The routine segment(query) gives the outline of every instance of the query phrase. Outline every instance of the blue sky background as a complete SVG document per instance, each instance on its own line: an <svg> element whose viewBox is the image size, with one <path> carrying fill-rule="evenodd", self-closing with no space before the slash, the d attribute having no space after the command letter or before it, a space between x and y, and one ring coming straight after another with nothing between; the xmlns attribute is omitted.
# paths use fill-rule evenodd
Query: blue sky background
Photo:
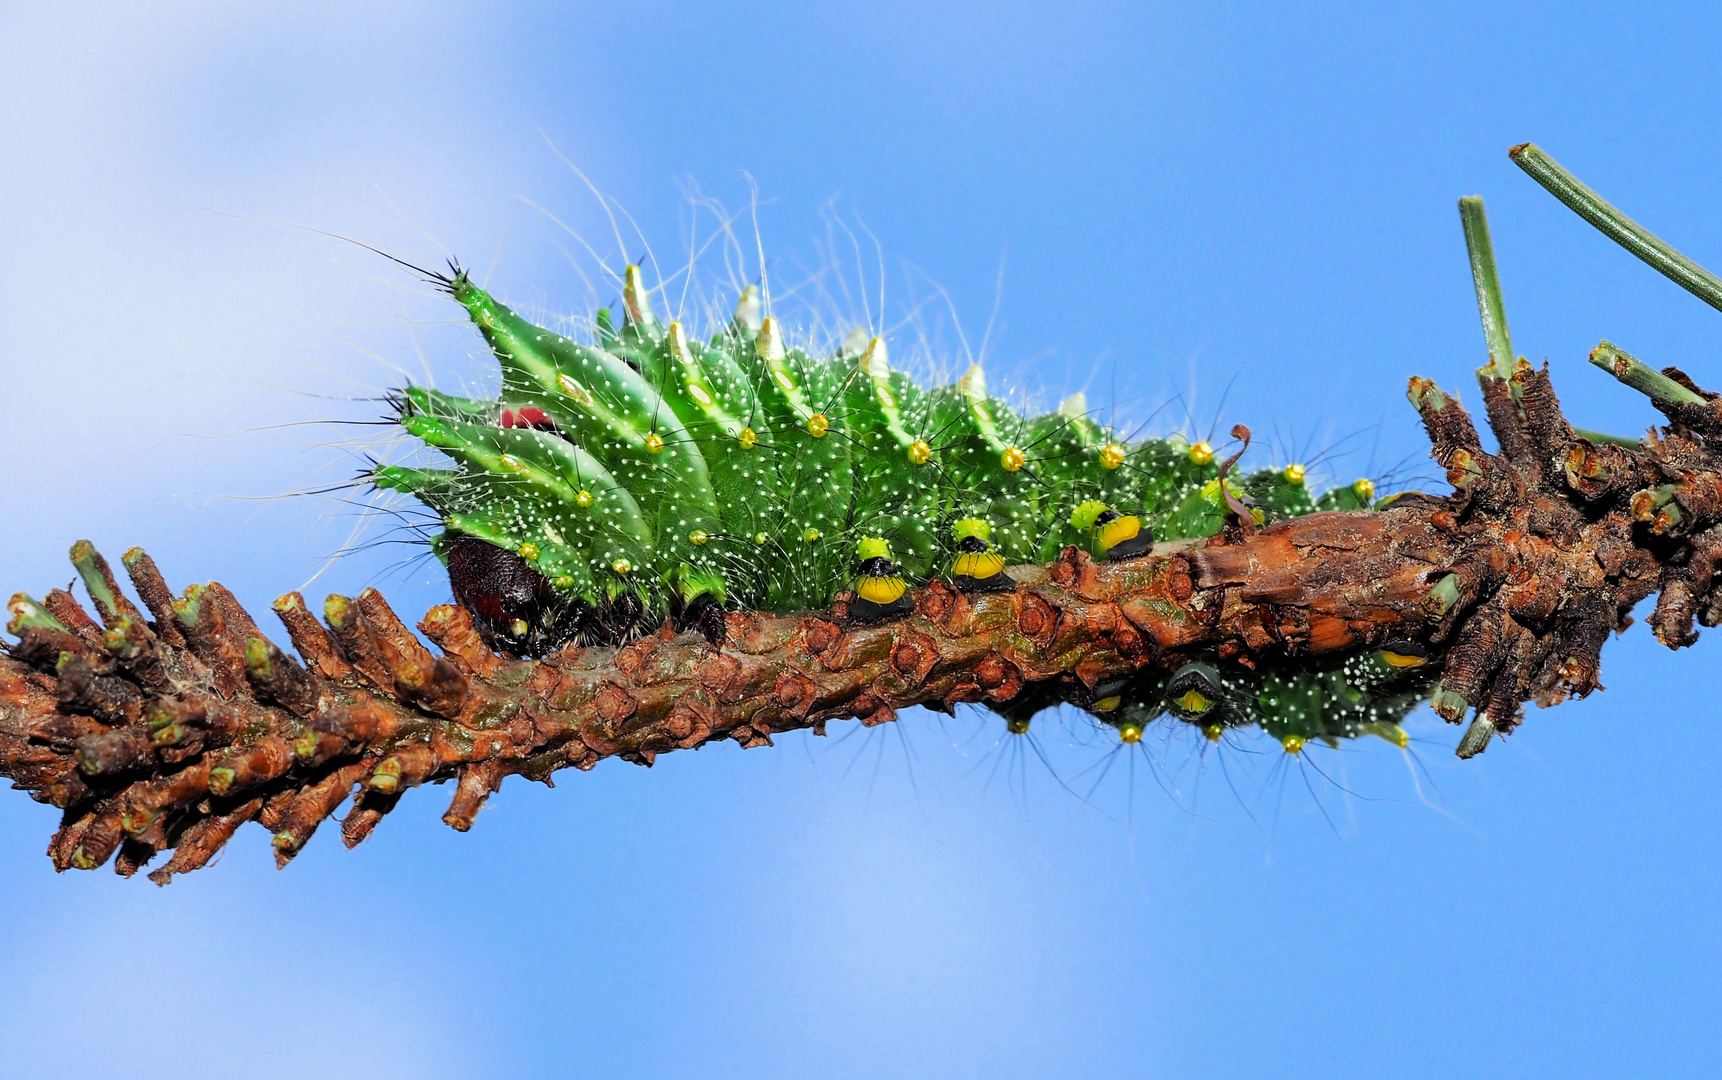
<svg viewBox="0 0 1722 1080"><path fill-rule="evenodd" d="M1454 200L1486 196L1519 351L1549 361L1574 421L1627 434L1654 414L1582 360L1602 336L1717 388L1720 317L1611 246L1509 165L1506 147L1530 139L1700 262L1722 264L1717 11L1712 5L1524 4L680 4L624 5L404 4L5 5L0 12L0 245L8 270L0 299L0 555L7 591L65 584L69 543L148 547L172 581L222 579L257 611L279 592L384 588L403 614L446 599L446 583L388 546L329 561L331 552L387 532L332 498L257 499L350 476L353 428L276 426L359 416L406 370L459 386L482 369L478 344L452 311L383 260L295 226L334 232L426 261L456 251L508 299L556 313L586 310L569 231L615 256L603 210L549 144L627 208L661 257L684 255L690 185L741 209L754 179L774 275L820 264L827 200L879 238L893 313L939 282L973 347L999 301L986 356L995 382L1055 398L1076 389L1160 428L1248 422L1281 461L1337 446L1342 481L1425 454L1403 386L1422 373L1475 400L1471 371L1484 357ZM41 853L56 813L13 794L0 805L0 1073L71 1076L300 1076L312 1070L389 1076L1102 1077L1717 1074L1722 823L1714 636L1676 657L1637 626L1605 652L1605 694L1543 714L1469 764L1451 757L1457 733L1426 715L1413 725L1418 766L1384 745L1313 755L1305 768L1246 752L1201 761L1181 739L1117 760L1085 803L994 720L907 713L899 725L742 753L731 745L567 776L554 791L512 779L467 836L439 824L447 789L419 790L356 852L326 829L285 873L274 872L262 829L243 831L220 864L162 889L103 873L55 876ZM1109 748L1079 726L1037 722L1035 739L1058 775L1085 794ZM928 316L950 361L964 359L953 322Z"/></svg>

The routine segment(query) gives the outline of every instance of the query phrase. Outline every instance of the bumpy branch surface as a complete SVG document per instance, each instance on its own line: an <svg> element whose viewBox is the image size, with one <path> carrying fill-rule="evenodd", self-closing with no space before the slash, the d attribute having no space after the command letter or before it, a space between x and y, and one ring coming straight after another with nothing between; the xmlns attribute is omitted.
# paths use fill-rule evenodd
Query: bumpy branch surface
<svg viewBox="0 0 1722 1080"><path fill-rule="evenodd" d="M1526 700L1548 704L1597 689L1601 645L1642 598L1662 592L1651 626L1670 648L1694 641L1693 621L1722 622L1716 570L1722 559L1722 475L1711 443L1722 435L1722 403L1672 368L1663 374L1690 394L1654 398L1673 423L1635 448L1578 438L1562 415L1547 374L1521 362L1509 381L1483 372L1485 406L1502 453L1485 453L1467 412L1428 380L1412 379L1411 394L1455 491L1445 498L1408 494L1382 512L1310 514L1255 530L1237 519L1216 538L1159 545L1149 557L1102 565L1073 548L1048 566L1015 568L1016 593L968 596L936 581L917 593L915 614L877 627L853 624L842 596L830 611L783 615L730 613L724 647L666 630L619 648L569 648L536 662L495 655L461 607L437 606L418 626L442 653L430 651L374 591L328 600L320 623L294 593L274 605L302 662L271 644L228 591L215 583L173 597L148 556L134 549L123 560L148 615L124 596L104 560L86 543L72 549L95 609L93 618L66 592L12 600L14 644L0 660L0 774L65 814L48 850L56 868L95 868L109 861L129 876L164 849L173 853L150 877L159 883L205 864L247 820L265 825L283 866L350 795L341 835L349 847L364 840L410 786L454 780L446 823L463 831L507 775L539 779L615 756L649 766L658 754L730 738L747 747L769 745L773 734L851 718L878 725L906 706L979 702L1002 708L1054 688L1070 696L1132 672L1215 656L1247 666L1412 638L1435 646L1445 665L1433 705L1450 722L1477 711L1459 751L1467 755L1519 723Z"/></svg>

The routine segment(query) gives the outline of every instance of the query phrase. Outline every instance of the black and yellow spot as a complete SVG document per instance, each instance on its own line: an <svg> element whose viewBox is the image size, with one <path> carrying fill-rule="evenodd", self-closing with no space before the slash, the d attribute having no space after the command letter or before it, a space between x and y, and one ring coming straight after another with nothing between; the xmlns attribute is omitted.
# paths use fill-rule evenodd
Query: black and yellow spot
<svg viewBox="0 0 1722 1080"><path fill-rule="evenodd" d="M907 589L905 582L900 577L882 577L866 576L859 579L857 586L857 595L862 599L881 606L893 604L903 597Z"/></svg>

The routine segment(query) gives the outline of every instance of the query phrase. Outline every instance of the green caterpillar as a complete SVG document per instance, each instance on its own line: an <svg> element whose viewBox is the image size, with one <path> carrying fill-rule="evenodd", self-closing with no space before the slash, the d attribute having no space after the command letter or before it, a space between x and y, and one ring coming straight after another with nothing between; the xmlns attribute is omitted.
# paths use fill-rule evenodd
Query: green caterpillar
<svg viewBox="0 0 1722 1080"><path fill-rule="evenodd" d="M616 643L670 616L686 627L727 607L783 612L822 607L855 581L864 540L909 584L924 583L976 548L1011 563L1046 562L1072 543L1102 555L1117 546L1107 538L1133 521L1140 530L1122 549L1138 555L1155 539L1201 537L1218 532L1228 511L1227 490L1264 518L1371 505L1373 486L1365 479L1314 498L1296 465L1222 482L1212 447L1175 438L1129 441L1089 416L1079 394L1048 414L1029 416L988 393L978 365L952 385L927 390L889 366L884 339L857 337L825 357L788 345L777 319L761 316L758 288L744 290L733 319L703 342L654 315L637 266L626 271L620 325L600 309L593 344L582 344L531 324L476 285L458 267L435 280L467 310L501 365L500 398L483 402L411 386L398 395L401 426L446 457L453 467L381 466L369 476L375 486L411 494L435 511L444 527L432 544L492 639L515 651L538 654L571 639Z"/></svg>
<svg viewBox="0 0 1722 1080"><path fill-rule="evenodd" d="M1438 673L1427 649L1413 642L1391 642L1380 648L1323 663L1308 660L1254 673L1238 666L1191 661L1170 674L1161 673L1097 688L1085 703L1088 710L1116 730L1125 743L1139 742L1150 723L1165 717L1199 728L1208 739L1218 742L1228 730L1257 726L1295 755L1312 741L1335 747L1342 741L1373 734L1403 748L1410 742L1401 724L1408 712L1428 697Z"/></svg>

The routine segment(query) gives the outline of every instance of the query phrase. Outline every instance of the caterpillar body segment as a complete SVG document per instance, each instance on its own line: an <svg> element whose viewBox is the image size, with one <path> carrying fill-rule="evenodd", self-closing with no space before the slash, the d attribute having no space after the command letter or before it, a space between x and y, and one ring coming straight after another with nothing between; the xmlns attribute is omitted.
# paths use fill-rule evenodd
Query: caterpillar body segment
<svg viewBox="0 0 1722 1080"><path fill-rule="evenodd" d="M637 267L627 269L619 315L598 311L591 345L532 324L457 271L445 288L465 309L498 360L503 380L497 400L479 400L414 386L398 392L399 423L440 460L379 466L369 476L375 486L411 494L437 513L444 533L432 547L448 564L462 602L481 613L480 629L505 649L538 653L568 640L615 643L669 620L721 641L725 608L787 612L828 606L840 591L854 589L853 618L900 618L913 588L941 575L970 593L1015 590L1006 565L1048 562L1073 543L1114 559L1146 554L1155 540L1204 537L1221 531L1233 498L1254 498L1264 517L1307 512L1317 504L1282 471L1277 486L1221 479L1212 446L1176 438L1129 440L1091 417L1080 394L1046 414L1029 415L988 392L985 372L975 365L952 385L928 389L890 366L885 340L857 333L828 354L798 346L749 286L729 321L704 338L654 312ZM467 541L486 543L508 556L473 557ZM856 558L861 541L878 541L886 554ZM1102 508L1078 525L1071 513L1091 502ZM533 573L545 580L529 590L517 584Z"/></svg>
<svg viewBox="0 0 1722 1080"><path fill-rule="evenodd" d="M1398 641L1321 664L1306 660L1255 672L1230 664L1190 660L1169 675L1156 673L1073 691L1066 697L1118 732L1124 743L1138 742L1154 722L1165 720L1198 728L1208 740L1218 741L1230 731L1259 727L1290 753L1299 753L1313 741L1332 747L1367 735L1379 737L1403 749L1410 742L1401 723L1411 710L1427 700L1440 672L1430 650L1417 643Z"/></svg>

